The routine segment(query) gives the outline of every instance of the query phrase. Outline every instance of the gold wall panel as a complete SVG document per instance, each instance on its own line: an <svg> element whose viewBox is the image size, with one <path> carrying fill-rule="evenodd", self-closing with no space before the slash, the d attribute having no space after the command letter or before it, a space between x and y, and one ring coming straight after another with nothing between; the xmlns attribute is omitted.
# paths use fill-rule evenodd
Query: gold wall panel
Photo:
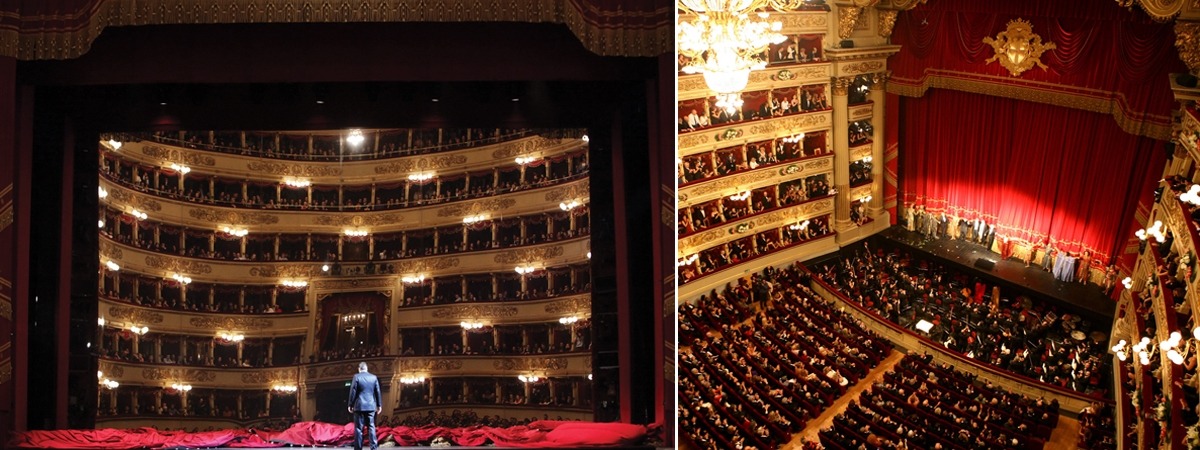
<svg viewBox="0 0 1200 450"><path fill-rule="evenodd" d="M464 320L477 320L489 325L499 322L506 324L555 322L560 318L572 315L587 317L591 314L590 294L580 294L542 300L498 303L461 304L413 307L401 307L396 313L396 322L405 326L419 325L423 327L435 326L455 326Z"/></svg>
<svg viewBox="0 0 1200 450"><path fill-rule="evenodd" d="M834 202L833 197L826 197L821 199L792 206L768 213L747 218L737 221L727 223L709 230L681 238L677 244L677 257L681 258L699 251L762 232L807 219L833 213L834 209Z"/></svg>
<svg viewBox="0 0 1200 450"><path fill-rule="evenodd" d="M832 125L832 111L822 111L768 119L744 122L736 124L719 126L679 135L677 141L679 157L747 143L772 139L784 133L788 135L829 129Z"/></svg>
<svg viewBox="0 0 1200 450"><path fill-rule="evenodd" d="M99 315L104 317L110 326L124 327L128 325L147 326L154 332L203 336L215 336L218 331L240 332L251 338L270 336L297 336L306 334L309 313L292 314L250 315L215 313L187 312L130 305L102 297L99 300ZM189 291L189 301L207 304L207 293L198 294Z"/></svg>
<svg viewBox="0 0 1200 450"><path fill-rule="evenodd" d="M834 155L820 157L765 167L688 186L679 190L677 199L679 207L703 203L726 195L730 195L747 190L751 190L817 174L832 172Z"/></svg>
<svg viewBox="0 0 1200 450"><path fill-rule="evenodd" d="M767 90L782 87L823 84L828 84L830 80L832 64L825 62L818 63L796 64L791 65L783 64L769 67L751 72L747 85L743 92L749 92ZM678 93L677 100L686 100L713 96L701 74L684 75L680 74L677 85Z"/></svg>

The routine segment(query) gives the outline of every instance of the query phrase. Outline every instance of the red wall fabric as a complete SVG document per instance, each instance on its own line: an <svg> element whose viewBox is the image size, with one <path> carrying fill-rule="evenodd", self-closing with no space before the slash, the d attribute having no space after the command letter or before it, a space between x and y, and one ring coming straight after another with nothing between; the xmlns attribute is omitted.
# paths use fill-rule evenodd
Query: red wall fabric
<svg viewBox="0 0 1200 450"><path fill-rule="evenodd" d="M1120 254L1128 236L1134 212L1149 184L1158 179L1165 162L1164 142L1125 133L1105 114L949 90L931 90L922 98L904 98L901 104L901 171L904 201L926 206L932 213L943 211L970 219L980 217L996 225L998 234L1039 244L1048 237L1058 249L1074 252L1090 249L1098 264L1108 264L1112 256Z"/></svg>
<svg viewBox="0 0 1200 450"><path fill-rule="evenodd" d="M1029 82L1037 82L1036 89L1040 91L1070 92L1075 95L1110 99L1129 116L1152 115L1144 119L1162 126L1169 125L1170 115L1175 106L1169 88L1169 74L1187 72L1174 48L1175 35L1172 24L1154 22L1138 8L1122 8L1114 2L1087 2L1086 8L1078 2L944 0L932 0L898 16L892 41L903 49L888 61L893 72L891 83L901 85L918 85L932 72L963 78L980 75L990 76L984 83L1011 83L1032 86ZM1058 47L1044 53L1040 59L1049 69L1035 67L1015 78L997 62L984 62L996 53L983 39L995 36L1006 29L1009 21L1018 18L1031 22L1033 32Z"/></svg>

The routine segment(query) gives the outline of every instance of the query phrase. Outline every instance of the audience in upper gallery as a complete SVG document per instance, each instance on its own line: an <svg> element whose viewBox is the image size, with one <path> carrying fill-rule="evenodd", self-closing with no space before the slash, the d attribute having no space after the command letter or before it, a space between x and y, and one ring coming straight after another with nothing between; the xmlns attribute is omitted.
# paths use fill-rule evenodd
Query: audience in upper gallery
<svg viewBox="0 0 1200 450"><path fill-rule="evenodd" d="M780 270L772 268L702 297L694 304L680 306L680 337L685 346L680 351L680 423L685 434L696 444L706 448L774 448L783 443L883 360L891 349L890 343L865 329L859 321L816 296L809 288L806 272L795 266Z"/></svg>
<svg viewBox="0 0 1200 450"><path fill-rule="evenodd" d="M447 176L440 187L434 182L412 182L398 181L396 186L381 186L376 188L374 199L370 195L370 186L315 185L298 191L301 195L287 195L294 190L290 188L276 191L276 185L265 181L249 183L244 180L225 177L193 174L187 177L182 188L177 174L169 169L137 167L140 174L134 172L129 164L103 158L100 165L102 177L129 188L159 196L183 201L229 207L241 207L263 209L348 211L369 211L413 207L502 194L550 186L580 178L589 172L585 152L570 157L580 160L568 167L565 163L548 175L543 171L526 171L524 179L520 175L520 166L504 167L497 174L490 171L472 174L469 185L462 176ZM343 189L343 200L338 199L339 189ZM155 172L159 175L155 186ZM311 198L307 193L309 188L312 193Z"/></svg>
<svg viewBox="0 0 1200 450"><path fill-rule="evenodd" d="M983 283L938 264L916 259L898 250L889 253L858 250L852 254L813 269L817 276L851 300L877 313L884 318L914 331L921 319L932 324L928 337L933 341L976 360L1050 384L1094 395L1103 395L1108 391L1105 344L1089 337L1088 321L1057 312L1054 306L995 299Z"/></svg>
<svg viewBox="0 0 1200 450"><path fill-rule="evenodd" d="M523 129L401 129L378 132L379 144L376 152L374 140L376 132L366 131L370 138L362 144L366 149L348 149L340 145L341 135L314 135L310 149L308 135L247 132L243 146L241 133L213 132L210 141L209 132L185 132L181 140L178 132L159 132L105 136L127 141L147 140L169 145L248 156L296 160L364 160L416 155L463 149L498 143L535 135L547 137L559 137L560 133Z"/></svg>
<svg viewBox="0 0 1200 450"><path fill-rule="evenodd" d="M846 410L835 419L833 425L820 431L820 443L827 449L851 450L862 449L1017 449L1042 448L1057 423L1059 406L1055 400L1033 399L1003 390L987 382L979 382L973 375L957 371L945 364L933 364L931 355L908 354L856 401L852 401Z"/></svg>
<svg viewBox="0 0 1200 450"><path fill-rule="evenodd" d="M720 245L697 253L693 261L677 263L677 272L682 284L686 283L744 261L801 243L831 235L832 231L828 225L829 215L806 220L801 224L785 226L778 229L761 232L752 237Z"/></svg>

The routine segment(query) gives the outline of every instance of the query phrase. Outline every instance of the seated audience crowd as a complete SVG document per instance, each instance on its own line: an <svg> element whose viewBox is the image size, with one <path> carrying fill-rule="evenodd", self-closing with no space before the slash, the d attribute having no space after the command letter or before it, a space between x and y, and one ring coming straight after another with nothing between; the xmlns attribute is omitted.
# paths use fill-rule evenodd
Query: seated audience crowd
<svg viewBox="0 0 1200 450"><path fill-rule="evenodd" d="M685 304L679 308L680 340L685 346L680 349L680 422L684 436L702 448L774 448L790 440L791 436L882 361L891 350L891 343L865 329L860 322L815 295L807 286L809 282L806 272L796 266L780 270L769 267L761 273L701 297L695 304Z"/></svg>
<svg viewBox="0 0 1200 450"><path fill-rule="evenodd" d="M933 364L931 355L908 354L880 381L874 384L836 418L833 425L820 431L820 442L825 449L842 450L873 449L946 449L965 450L988 449L1041 449L1057 424L1059 407L1056 401L1030 398L1003 390L987 382L979 382L973 375L957 371L945 364Z"/></svg>
<svg viewBox="0 0 1200 450"><path fill-rule="evenodd" d="M369 131L365 132L367 150L349 149L340 152L339 135L314 135L311 149L308 143L308 135L246 132L243 146L241 134L217 131L212 133L211 140L208 132L179 132L161 132L115 135L110 137L126 141L137 141L146 140L174 146L248 156L296 160L362 160L426 154L444 151L456 150L498 143L534 135L547 135L527 129L400 129L377 132ZM377 149L374 143L375 134L380 135Z"/></svg>
<svg viewBox="0 0 1200 450"><path fill-rule="evenodd" d="M928 334L929 339L973 359L1046 383L1098 396L1106 396L1108 381L1105 344L1089 337L1088 322L1066 314L1061 314L1051 305L994 298L983 283L939 264L917 259L899 250L891 252L860 250L851 254L845 249L842 258L812 269L817 276L851 300L875 312L884 318L912 330L922 319L933 325Z"/></svg>
<svg viewBox="0 0 1200 450"><path fill-rule="evenodd" d="M804 222L758 233L753 236L716 246L696 253L694 257L677 262L677 271L681 285L686 283L750 259L813 240L831 235L832 231L828 224L830 215L809 219Z"/></svg>

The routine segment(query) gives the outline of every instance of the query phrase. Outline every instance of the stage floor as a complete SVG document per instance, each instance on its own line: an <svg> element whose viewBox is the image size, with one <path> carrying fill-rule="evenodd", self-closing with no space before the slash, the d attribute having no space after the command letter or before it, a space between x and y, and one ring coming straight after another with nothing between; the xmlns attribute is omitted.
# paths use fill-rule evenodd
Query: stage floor
<svg viewBox="0 0 1200 450"><path fill-rule="evenodd" d="M1069 283L1056 280L1051 273L1043 270L1038 266L1026 267L1024 262L1015 259L1001 260L1000 255L984 248L984 246L965 241L949 239L924 240L921 235L898 226L894 226L870 238L869 242L873 249L886 245L903 247L948 263L967 273L976 274L985 281L999 284L1006 298L1013 293L1023 293L1031 297L1051 300L1091 321L1096 329L1110 329L1115 312L1116 302L1104 294L1100 286L1093 284ZM995 261L995 266L991 271L981 270L973 264L980 258Z"/></svg>

